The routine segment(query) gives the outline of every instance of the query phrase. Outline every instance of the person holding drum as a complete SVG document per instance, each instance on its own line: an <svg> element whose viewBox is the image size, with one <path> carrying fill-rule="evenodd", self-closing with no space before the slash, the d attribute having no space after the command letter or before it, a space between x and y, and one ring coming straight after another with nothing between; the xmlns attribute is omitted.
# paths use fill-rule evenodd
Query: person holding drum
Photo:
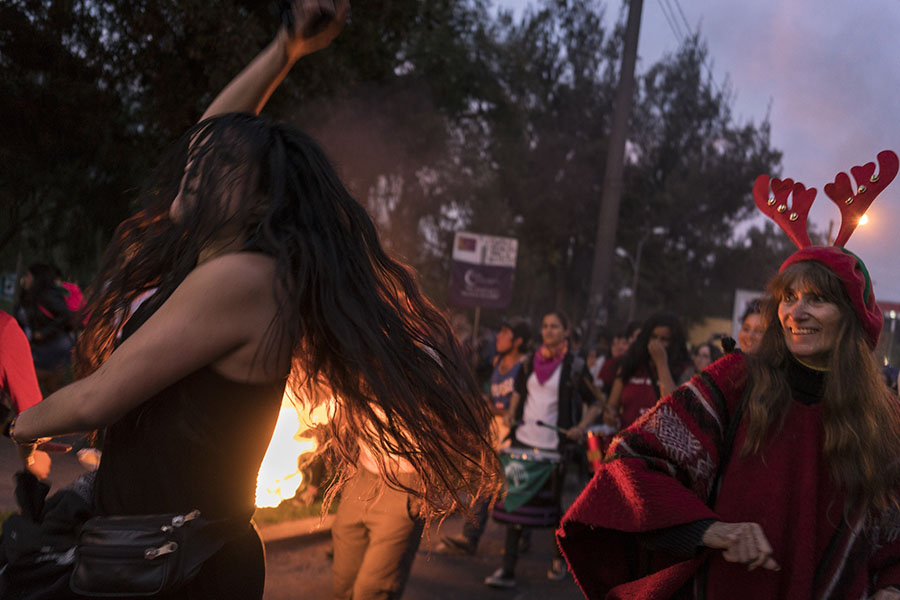
<svg viewBox="0 0 900 600"><path fill-rule="evenodd" d="M565 471L565 460L575 440L582 440L587 426L601 413L598 403L586 383L586 369L583 361L569 352L567 339L569 328L569 319L559 311L552 311L543 316L541 329L542 345L518 372L507 418L512 430L510 448L502 451L501 461L504 465L507 483L507 496L494 506L494 520L507 525L503 566L485 579L487 585L507 588L516 586L514 573L518 555L519 543L524 527L557 527L562 513L561 494ZM547 574L549 579L562 580L566 575L566 568L557 549L557 553Z"/></svg>
<svg viewBox="0 0 900 600"><path fill-rule="evenodd" d="M804 225L816 191L796 182L759 176L753 190L757 206L783 228L800 249L787 259L770 283L761 309L767 329L755 354L729 353L662 401L614 440L602 467L566 515L557 536L577 582L587 598L860 598L900 599L900 406L883 382L874 352L884 323L866 267L856 255L842 248L874 197L896 176L900 163L893 152L880 153L878 174L873 163L851 169L856 185L842 172L824 190L841 209L843 224L833 246L812 246Z"/></svg>

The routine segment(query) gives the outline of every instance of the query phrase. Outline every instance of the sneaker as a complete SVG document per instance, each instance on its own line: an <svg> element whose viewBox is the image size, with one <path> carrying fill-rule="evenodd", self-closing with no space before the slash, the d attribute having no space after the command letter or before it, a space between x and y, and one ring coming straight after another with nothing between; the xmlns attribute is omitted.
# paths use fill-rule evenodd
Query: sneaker
<svg viewBox="0 0 900 600"><path fill-rule="evenodd" d="M442 536L440 543L435 548L435 552L442 554L463 554L474 555L476 551L475 545L465 537L461 536Z"/></svg>
<svg viewBox="0 0 900 600"><path fill-rule="evenodd" d="M562 559L556 558L552 561L551 566L547 572L547 578L554 581L561 581L565 579L567 575L567 565Z"/></svg>
<svg viewBox="0 0 900 600"><path fill-rule="evenodd" d="M505 572L502 567L496 570L493 574L485 578L485 584L492 587L501 588L512 588L516 586L516 582L513 575Z"/></svg>

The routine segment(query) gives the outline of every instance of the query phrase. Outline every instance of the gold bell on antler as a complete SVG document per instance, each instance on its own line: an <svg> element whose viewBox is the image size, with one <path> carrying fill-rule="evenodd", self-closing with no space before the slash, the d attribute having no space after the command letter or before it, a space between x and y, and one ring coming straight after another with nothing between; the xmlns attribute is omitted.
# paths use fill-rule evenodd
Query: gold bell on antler
<svg viewBox="0 0 900 600"><path fill-rule="evenodd" d="M787 208L786 204L782 204L777 207L777 211L778 213L782 213L786 212Z"/></svg>
<svg viewBox="0 0 900 600"><path fill-rule="evenodd" d="M851 205L853 202L853 197L849 197L845 200L845 204L847 205Z"/></svg>
<svg viewBox="0 0 900 600"><path fill-rule="evenodd" d="M769 206L773 206L776 202L776 200L774 196L770 196L767 202Z"/></svg>
<svg viewBox="0 0 900 600"><path fill-rule="evenodd" d="M789 220L792 221L796 221L799 217L798 213L794 212L791 212L789 216Z"/></svg>
<svg viewBox="0 0 900 600"><path fill-rule="evenodd" d="M870 178L870 183L877 183L879 179L879 175L877 174L873 174Z"/></svg>

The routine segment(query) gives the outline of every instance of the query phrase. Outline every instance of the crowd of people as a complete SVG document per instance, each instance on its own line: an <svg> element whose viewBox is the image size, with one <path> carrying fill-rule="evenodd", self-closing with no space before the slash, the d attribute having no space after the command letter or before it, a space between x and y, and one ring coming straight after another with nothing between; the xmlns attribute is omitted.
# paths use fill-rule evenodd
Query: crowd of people
<svg viewBox="0 0 900 600"><path fill-rule="evenodd" d="M437 551L475 554L490 517L505 528L502 564L483 581L495 588L515 588L517 563L535 527L557 532L546 577L560 582L571 575L587 598L900 598L900 407L873 355L883 320L863 261L843 248L859 215L898 173L896 154L880 153L878 166L854 167L858 189L839 175L826 191L847 218L833 247L810 244L797 198L812 200L802 184L761 178L754 189L757 205L783 227L799 247L771 280L764 298L746 307L737 344L704 340L689 348L681 319L664 311L586 345L564 311L549 308L533 326L523 318L499 324L487 368L477 370L446 316L424 297L409 268L388 256L365 209L350 194L316 142L291 126L258 116L269 97L299 59L330 45L350 13L347 0L298 0L283 3L282 23L271 43L217 95L201 118L167 153L141 193L141 210L119 227L88 290L88 301L49 264L29 266L13 318L0 312L0 386L7 414L6 432L23 460L16 494L23 510L5 521L0 549L0 598L154 597L176 599L262 598L265 575L264 547L252 522L255 480L286 390L307 405L329 407L321 448L333 473L327 493L341 498L332 533L334 600L400 598L425 527L436 518L460 512L467 518L461 536L443 535ZM99 468L47 499L51 436L92 431L102 452ZM610 446L587 479L586 443L600 431ZM563 489L574 478L582 488L574 505L564 506Z"/></svg>

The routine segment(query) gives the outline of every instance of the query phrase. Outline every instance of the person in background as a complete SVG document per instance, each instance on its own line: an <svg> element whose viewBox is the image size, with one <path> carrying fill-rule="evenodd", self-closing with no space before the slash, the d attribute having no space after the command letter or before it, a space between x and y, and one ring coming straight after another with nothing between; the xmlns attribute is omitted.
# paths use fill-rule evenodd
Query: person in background
<svg viewBox="0 0 900 600"><path fill-rule="evenodd" d="M704 370L712 363L721 358L722 353L712 342L706 342L695 347L692 352L691 356L693 367L691 374L698 373Z"/></svg>
<svg viewBox="0 0 900 600"><path fill-rule="evenodd" d="M383 457L387 475L381 475L375 452L366 444L360 443L357 468L342 491L337 513L331 529L333 545L332 578L332 600L398 600L402 597L424 530L424 520L419 516L420 500L406 490L391 485L391 481L398 481L406 488L413 489L421 483L411 463L396 454Z"/></svg>
<svg viewBox="0 0 900 600"><path fill-rule="evenodd" d="M507 444L510 430L506 423L505 417L510 405L510 400L514 392L514 383L526 357L526 353L531 336L530 326L522 320L513 324L504 322L497 333L495 345L496 349L493 372L490 378L490 400L495 413L494 424L497 447ZM482 499L473 509L475 520L466 519L463 526L462 534L457 536L443 536L435 551L442 553L456 553L475 554L478 544L487 524L490 499Z"/></svg>
<svg viewBox="0 0 900 600"><path fill-rule="evenodd" d="M5 424L16 415L40 402L42 397L31 358L31 354L26 336L13 317L0 310L0 410L8 414L3 420ZM50 475L51 459L47 453L37 449L35 444L18 445L17 450L24 468L39 479L45 479Z"/></svg>
<svg viewBox="0 0 900 600"><path fill-rule="evenodd" d="M602 381L600 378L600 373L603 366L610 356L611 351L609 335L607 331L601 331L598 335L595 343L587 351L585 357L586 365L593 385L602 387Z"/></svg>
<svg viewBox="0 0 900 600"><path fill-rule="evenodd" d="M672 393L689 364L684 332L677 317L669 313L657 313L649 318L641 327L639 335L623 357L611 391L604 415L604 422L609 426L626 428L639 418L642 414L654 406L659 399Z"/></svg>
<svg viewBox="0 0 900 600"><path fill-rule="evenodd" d="M738 335L738 346L740 350L746 354L752 354L756 352L762 340L766 327L761 312L760 305L758 299L749 303L741 319L741 328Z"/></svg>
<svg viewBox="0 0 900 600"><path fill-rule="evenodd" d="M512 448L525 448L557 452L563 456L558 479L561 483L565 478L565 464L573 442L584 439L586 428L599 413L598 402L586 383L584 363L569 351L568 341L570 321L562 311L551 311L544 315L541 324L542 344L518 371L507 417L507 424L513 428L511 442ZM507 524L503 565L485 579L485 584L494 587L508 588L516 586L515 571L523 526ZM566 577L567 571L558 551L547 572L547 578L559 581ZM562 512L561 500L558 495L554 498L557 521Z"/></svg>
<svg viewBox="0 0 900 600"><path fill-rule="evenodd" d="M630 346L637 338L641 330L641 323L638 321L630 321L623 330L614 335L610 347L610 355L604 363L597 375L597 384L601 387L604 394L608 397L611 392L612 387L616 374L618 370L620 361Z"/></svg>
<svg viewBox="0 0 900 600"><path fill-rule="evenodd" d="M23 278L20 300L16 311L16 315L30 342L32 356L39 383L45 395L51 394L61 386L71 365L72 351L74 343L71 333L74 322L73 316L66 303L66 291L56 283L58 270L53 266L41 263L31 264Z"/></svg>

